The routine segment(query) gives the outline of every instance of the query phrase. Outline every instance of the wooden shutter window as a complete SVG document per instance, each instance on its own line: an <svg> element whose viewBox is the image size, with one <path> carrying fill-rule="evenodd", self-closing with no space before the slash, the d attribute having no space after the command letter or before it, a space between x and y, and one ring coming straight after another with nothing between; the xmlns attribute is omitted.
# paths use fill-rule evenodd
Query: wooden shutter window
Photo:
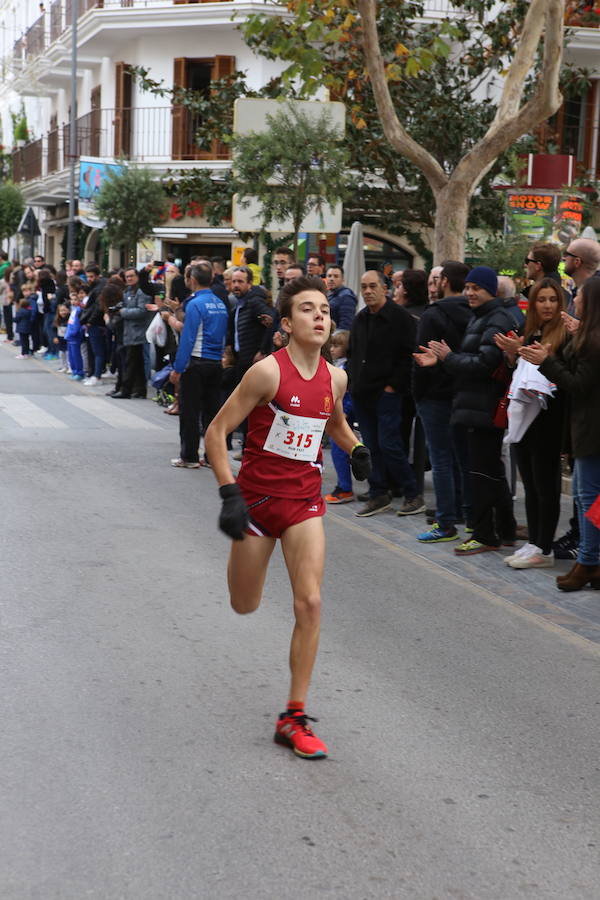
<svg viewBox="0 0 600 900"><path fill-rule="evenodd" d="M172 158L177 159L181 159L184 157L187 144L187 130L186 126L187 120L185 107L174 105L172 108ZM174 58L174 67L173 86L185 88L187 86L186 79L186 58Z"/></svg>
<svg viewBox="0 0 600 900"><path fill-rule="evenodd" d="M212 72L212 80L217 80L230 75L235 71L235 64L236 60L234 56L228 56L220 55L215 57ZM230 149L227 145L220 141L213 141L212 148L212 156L216 159L230 159Z"/></svg>
<svg viewBox="0 0 600 900"><path fill-rule="evenodd" d="M115 81L116 85L115 94L114 144L114 157L129 157L131 148L131 112L132 90L132 77L127 64L123 62L117 62L115 68Z"/></svg>

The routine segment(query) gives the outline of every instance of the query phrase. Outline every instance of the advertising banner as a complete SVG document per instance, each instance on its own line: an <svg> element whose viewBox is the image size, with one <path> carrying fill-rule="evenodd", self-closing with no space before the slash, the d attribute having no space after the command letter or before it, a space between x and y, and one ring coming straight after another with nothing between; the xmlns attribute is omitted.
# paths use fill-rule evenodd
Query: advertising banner
<svg viewBox="0 0 600 900"><path fill-rule="evenodd" d="M581 232L583 213L583 202L581 196L552 190L530 192L513 190L507 193L508 212L505 223L505 233L521 235L534 240L548 240L565 245Z"/></svg>
<svg viewBox="0 0 600 900"><path fill-rule="evenodd" d="M94 228L104 228L104 222L99 219L95 209L95 198L103 182L108 176L109 172L120 175L124 169L123 165L102 163L94 159L81 157L79 175L79 201L78 206L80 219L85 224Z"/></svg>

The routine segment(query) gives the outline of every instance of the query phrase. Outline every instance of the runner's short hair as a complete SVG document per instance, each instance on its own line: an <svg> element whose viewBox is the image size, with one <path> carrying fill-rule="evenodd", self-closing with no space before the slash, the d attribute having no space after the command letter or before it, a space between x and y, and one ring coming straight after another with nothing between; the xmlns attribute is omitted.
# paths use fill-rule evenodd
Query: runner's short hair
<svg viewBox="0 0 600 900"><path fill-rule="evenodd" d="M290 317L293 303L293 298L304 291L318 291L326 297L326 290L322 280L319 276L301 275L282 287L279 297L279 311L281 318Z"/></svg>

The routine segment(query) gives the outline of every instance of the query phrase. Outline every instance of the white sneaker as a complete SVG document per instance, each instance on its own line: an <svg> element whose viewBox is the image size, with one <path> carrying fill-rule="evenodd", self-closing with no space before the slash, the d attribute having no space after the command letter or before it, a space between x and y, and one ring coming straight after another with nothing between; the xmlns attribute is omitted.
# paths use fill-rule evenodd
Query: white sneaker
<svg viewBox="0 0 600 900"><path fill-rule="evenodd" d="M100 380L95 376L91 376L86 379L82 382L86 386L94 386L99 383Z"/></svg>
<svg viewBox="0 0 600 900"><path fill-rule="evenodd" d="M62 366L55 370L59 373L64 373L68 371L66 367Z"/></svg>
<svg viewBox="0 0 600 900"><path fill-rule="evenodd" d="M525 544L514 553L509 556L504 558L504 562L508 565L511 565L514 560L527 557L536 554L542 554L541 548L528 542Z"/></svg>
<svg viewBox="0 0 600 900"><path fill-rule="evenodd" d="M515 559L509 564L512 568L517 569L552 567L554 566L554 556L552 553L545 555L542 553L536 553L528 556Z"/></svg>

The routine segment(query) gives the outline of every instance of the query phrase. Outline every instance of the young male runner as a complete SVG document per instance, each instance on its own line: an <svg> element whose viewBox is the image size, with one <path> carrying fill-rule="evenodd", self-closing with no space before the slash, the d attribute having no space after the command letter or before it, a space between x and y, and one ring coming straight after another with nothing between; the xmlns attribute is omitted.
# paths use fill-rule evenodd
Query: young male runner
<svg viewBox="0 0 600 900"><path fill-rule="evenodd" d="M329 306L321 279L304 275L284 286L279 297L281 326L289 336L289 345L251 367L211 424L205 438L206 451L216 477L223 504L218 525L233 541L228 567L228 580L232 609L241 614L253 612L260 604L268 563L279 537L293 592L295 622L290 649L291 684L287 708L276 722L275 741L290 747L303 758L321 758L327 756L327 746L308 728L304 705L318 646L320 626L320 587L324 565L325 541L322 520L326 506L321 494L322 451L321 440L324 429L350 455L354 476L359 480L367 479L370 469L370 453L349 428L342 409L342 399L347 388L346 372L327 363L320 352L329 337L331 326ZM227 455L226 436L248 416L248 431L242 465L236 484Z"/></svg>

